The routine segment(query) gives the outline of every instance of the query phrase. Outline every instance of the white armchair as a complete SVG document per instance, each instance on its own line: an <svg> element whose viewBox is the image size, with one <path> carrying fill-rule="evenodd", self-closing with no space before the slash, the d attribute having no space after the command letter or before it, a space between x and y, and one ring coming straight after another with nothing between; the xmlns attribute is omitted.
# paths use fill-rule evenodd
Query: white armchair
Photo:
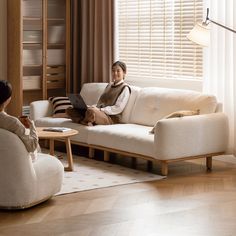
<svg viewBox="0 0 236 236"><path fill-rule="evenodd" d="M62 184L64 169L62 164L58 159L47 154L39 153L37 158L33 163L23 143L18 136L4 129L0 129L0 190L0 208L11 209L21 209L30 207L42 202L52 197L55 193L59 192Z"/></svg>

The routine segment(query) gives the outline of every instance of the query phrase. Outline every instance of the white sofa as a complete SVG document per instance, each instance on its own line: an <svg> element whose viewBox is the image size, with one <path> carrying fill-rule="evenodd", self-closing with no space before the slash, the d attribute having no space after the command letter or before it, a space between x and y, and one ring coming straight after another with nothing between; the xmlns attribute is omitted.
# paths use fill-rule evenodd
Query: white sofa
<svg viewBox="0 0 236 236"><path fill-rule="evenodd" d="M72 143L90 147L90 157L92 157L94 149L104 150L104 160L109 160L109 152L119 153L136 158L142 158L152 162L157 162L161 164L161 171L162 175L168 175L168 163L170 162L187 160L197 158L206 158L207 169L211 169L212 163L212 156L223 154L226 151L228 139L228 120L226 115L219 110L220 106L214 96L193 91L162 88L154 87L142 88L131 86L131 96L127 105L122 115L122 123L118 124L105 126L101 125L90 127L72 123L70 119L64 118L52 118L52 105L46 100L33 102L30 107L31 118L35 121L36 126L64 126L79 130L79 134L72 137ZM95 104L106 85L105 83L89 83L82 86L81 94L88 105ZM181 110L195 110L200 108L200 115L180 117L182 118L162 119L170 113ZM155 126L155 133L150 135L149 131Z"/></svg>

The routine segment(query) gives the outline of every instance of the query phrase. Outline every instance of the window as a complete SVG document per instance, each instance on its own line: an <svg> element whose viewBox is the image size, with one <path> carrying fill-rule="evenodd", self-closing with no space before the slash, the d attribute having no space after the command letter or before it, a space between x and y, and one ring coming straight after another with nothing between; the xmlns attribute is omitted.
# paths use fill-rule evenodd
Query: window
<svg viewBox="0 0 236 236"><path fill-rule="evenodd" d="M126 62L128 69L128 78L132 80L157 79L202 79L203 62L203 53L201 48L195 45L185 37L197 21L202 22L203 0L118 0L117 7L118 56L120 60Z"/></svg>

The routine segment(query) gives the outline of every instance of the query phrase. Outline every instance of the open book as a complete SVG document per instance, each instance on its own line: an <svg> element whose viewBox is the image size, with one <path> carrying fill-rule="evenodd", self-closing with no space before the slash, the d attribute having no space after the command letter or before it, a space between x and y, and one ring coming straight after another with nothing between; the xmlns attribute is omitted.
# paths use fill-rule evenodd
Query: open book
<svg viewBox="0 0 236 236"><path fill-rule="evenodd" d="M44 128L43 131L58 132L64 132L72 130L70 129L72 128L60 127L46 127L48 128Z"/></svg>

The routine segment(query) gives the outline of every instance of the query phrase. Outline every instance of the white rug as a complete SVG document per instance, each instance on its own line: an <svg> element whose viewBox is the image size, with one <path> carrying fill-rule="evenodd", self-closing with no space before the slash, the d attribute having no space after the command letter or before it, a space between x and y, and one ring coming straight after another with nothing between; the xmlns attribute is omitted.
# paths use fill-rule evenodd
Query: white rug
<svg viewBox="0 0 236 236"><path fill-rule="evenodd" d="M121 165L112 164L83 157L73 155L74 165L74 172L64 172L64 178L62 188L60 192L55 195L67 194L75 192L107 187L128 184L148 181L159 180L165 178L164 176L161 176L147 172L137 170L120 166ZM67 161L64 153L55 152L56 154L62 162L64 166L67 166Z"/></svg>

